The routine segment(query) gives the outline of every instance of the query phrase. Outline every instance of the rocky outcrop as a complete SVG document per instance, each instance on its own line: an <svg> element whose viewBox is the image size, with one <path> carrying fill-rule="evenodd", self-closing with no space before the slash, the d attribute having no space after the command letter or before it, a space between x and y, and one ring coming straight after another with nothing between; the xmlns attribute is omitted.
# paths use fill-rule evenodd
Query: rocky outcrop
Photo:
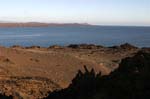
<svg viewBox="0 0 150 99"><path fill-rule="evenodd" d="M81 49L94 49L103 48L103 46L91 44L72 44L67 47L69 48L75 48L78 49L76 48Z"/></svg>
<svg viewBox="0 0 150 99"><path fill-rule="evenodd" d="M113 46L108 48L111 48L123 50L132 50L137 49L139 48L135 46L128 43L124 43L126 44L123 44L119 46Z"/></svg>
<svg viewBox="0 0 150 99"><path fill-rule="evenodd" d="M31 47L26 47L26 49L40 49L42 47L38 46L29 46Z"/></svg>
<svg viewBox="0 0 150 99"><path fill-rule="evenodd" d="M19 45L14 45L12 46L10 47L12 48L16 48L23 49L25 48Z"/></svg>
<svg viewBox="0 0 150 99"><path fill-rule="evenodd" d="M50 49L61 49L64 48L58 45L54 45L47 48Z"/></svg>

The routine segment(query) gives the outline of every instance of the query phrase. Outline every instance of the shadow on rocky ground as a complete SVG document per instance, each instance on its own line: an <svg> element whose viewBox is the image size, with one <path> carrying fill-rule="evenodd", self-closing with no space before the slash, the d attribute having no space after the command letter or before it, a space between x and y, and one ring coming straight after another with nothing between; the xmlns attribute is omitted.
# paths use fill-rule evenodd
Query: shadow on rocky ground
<svg viewBox="0 0 150 99"><path fill-rule="evenodd" d="M46 98L44 99L148 99L150 96L150 55L149 51L139 51L135 56L126 58L122 60L123 61L119 64L119 68L110 73L110 75L106 76L102 76L101 73L97 74L95 72L92 68L92 70L88 70L85 65L85 72L82 72L79 70L77 75L76 76L72 81L68 88L57 91L55 91L49 94L50 95Z"/></svg>
<svg viewBox="0 0 150 99"><path fill-rule="evenodd" d="M0 94L0 99L13 99L13 97L12 96L8 96Z"/></svg>

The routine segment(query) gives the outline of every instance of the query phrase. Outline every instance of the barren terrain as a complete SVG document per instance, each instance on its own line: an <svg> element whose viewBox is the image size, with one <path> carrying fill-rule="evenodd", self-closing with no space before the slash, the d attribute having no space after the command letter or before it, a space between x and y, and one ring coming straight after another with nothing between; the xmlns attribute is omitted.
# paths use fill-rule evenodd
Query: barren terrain
<svg viewBox="0 0 150 99"><path fill-rule="evenodd" d="M52 46L47 48L43 48L38 46L27 47L15 46L7 48L5 47L0 47L0 90L1 92L6 94L7 95L12 95L16 97L22 97L25 99L36 99L46 97L48 92L68 87L68 86L79 70L84 70L83 66L86 65L88 69L95 68L93 69L97 72L101 71L103 75L107 75L108 74L116 68L118 67L118 63L120 63L120 60L126 57L133 56L137 51L141 50L141 49L128 44L123 44L125 45L111 47L107 47L92 45L71 45L67 47L56 46Z"/></svg>

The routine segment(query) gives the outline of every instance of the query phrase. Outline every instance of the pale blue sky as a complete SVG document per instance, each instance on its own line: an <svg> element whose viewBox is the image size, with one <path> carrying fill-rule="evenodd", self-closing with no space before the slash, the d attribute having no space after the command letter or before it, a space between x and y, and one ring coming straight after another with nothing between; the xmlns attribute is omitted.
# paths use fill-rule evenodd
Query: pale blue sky
<svg viewBox="0 0 150 99"><path fill-rule="evenodd" d="M26 22L30 21L47 22L71 23L75 22L80 23L100 24L101 25L149 25L150 27L150 0L0 0L0 21L9 21Z"/></svg>

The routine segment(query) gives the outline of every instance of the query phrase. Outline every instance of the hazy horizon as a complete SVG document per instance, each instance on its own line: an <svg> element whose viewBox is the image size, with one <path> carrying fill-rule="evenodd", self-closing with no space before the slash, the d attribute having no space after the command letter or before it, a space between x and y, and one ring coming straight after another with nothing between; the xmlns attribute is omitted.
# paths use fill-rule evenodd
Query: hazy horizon
<svg viewBox="0 0 150 99"><path fill-rule="evenodd" d="M110 25L131 26L150 26L150 0L99 0L54 0L12 0L1 0L0 3L0 13L1 11L0 18L0 22L29 22L58 23L87 23L97 25Z"/></svg>

